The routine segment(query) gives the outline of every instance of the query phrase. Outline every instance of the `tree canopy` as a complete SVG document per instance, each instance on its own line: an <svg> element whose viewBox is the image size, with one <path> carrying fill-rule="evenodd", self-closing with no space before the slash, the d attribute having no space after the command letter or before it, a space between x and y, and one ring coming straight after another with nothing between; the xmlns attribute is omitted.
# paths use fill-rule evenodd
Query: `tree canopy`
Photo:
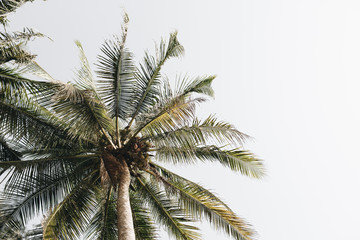
<svg viewBox="0 0 360 240"><path fill-rule="evenodd" d="M229 169L258 179L264 175L263 162L241 147L247 135L237 130L234 126L211 115L203 120L197 118L195 112L197 106L213 96L212 82L216 76L206 75L200 77L177 79L175 88L160 71L168 60L184 55L184 47L179 43L176 31L170 34L167 40L161 40L157 47L155 56L146 52L142 62L136 65L131 52L126 47L128 18L125 14L121 36L105 41L98 58L96 78L91 70L81 44L77 42L81 64L74 82L55 81L35 61L26 61L26 67L21 69L5 67L2 63L0 70L0 173L4 188L0 193L0 238L6 237L9 232L21 231L29 220L39 214L45 214L43 225L43 239L75 239L83 235L88 239L131 239L131 231L136 239L158 239L157 225L163 226L175 239L201 239L199 229L191 223L205 219L216 229L220 229L235 239L254 239L255 233L245 221L240 218L217 196L200 185L182 177L163 167L161 163L184 164L195 164L199 162L217 162ZM30 80L27 73L37 74L44 80ZM123 227L130 222L130 229ZM130 214L129 220L126 211Z"/></svg>

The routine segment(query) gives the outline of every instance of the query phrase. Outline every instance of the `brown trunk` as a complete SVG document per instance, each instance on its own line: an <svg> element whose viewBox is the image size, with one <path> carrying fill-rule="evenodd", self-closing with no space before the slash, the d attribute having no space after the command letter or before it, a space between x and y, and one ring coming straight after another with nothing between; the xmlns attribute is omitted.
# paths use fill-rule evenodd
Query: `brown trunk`
<svg viewBox="0 0 360 240"><path fill-rule="evenodd" d="M135 240L135 235L133 221L131 208L129 195L130 177L130 173L127 165L125 160L121 159L120 164L121 162L121 166L119 169L119 177L117 193L118 193L117 200L117 210L118 232L118 240Z"/></svg>

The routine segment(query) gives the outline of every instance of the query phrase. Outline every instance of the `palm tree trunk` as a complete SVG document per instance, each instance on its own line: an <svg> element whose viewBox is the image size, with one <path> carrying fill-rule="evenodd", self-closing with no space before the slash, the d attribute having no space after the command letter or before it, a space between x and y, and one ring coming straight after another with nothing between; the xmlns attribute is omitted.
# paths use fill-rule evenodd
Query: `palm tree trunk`
<svg viewBox="0 0 360 240"><path fill-rule="evenodd" d="M120 177L118 184L117 197L117 211L118 233L118 240L135 240L135 233L134 228L131 208L129 195L130 177L130 173L126 162L122 158L121 163L121 168L119 177Z"/></svg>

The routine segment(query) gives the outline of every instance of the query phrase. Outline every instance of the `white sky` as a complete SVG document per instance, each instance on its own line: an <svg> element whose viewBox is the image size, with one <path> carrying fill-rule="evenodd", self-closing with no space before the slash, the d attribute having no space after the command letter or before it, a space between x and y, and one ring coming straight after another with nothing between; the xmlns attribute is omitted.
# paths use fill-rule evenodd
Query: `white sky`
<svg viewBox="0 0 360 240"><path fill-rule="evenodd" d="M174 1L165 0L91 1L50 0L45 2L39 0L18 10L11 20L12 29L20 29L24 26L32 27L52 38L53 42L46 39L37 40L31 44L31 50L38 55L37 61L56 78L65 81L72 80L72 72L78 64L77 51L73 40L80 39L91 62L95 62L103 40L119 32L124 8L130 16L128 46L140 60L145 49L153 50L154 42L176 29L179 31L179 38L186 51L185 58L170 61L165 70L171 76L175 73L186 73L191 76L207 74L217 74L218 78L213 85L217 98L200 108L199 115L204 116L215 112L219 118L233 123L238 129L253 136L255 140L245 146L264 159L269 175L261 181L252 180L234 173L217 165L192 166L178 171L187 177L203 184L217 193L241 216L248 220L259 233L259 240L303 240L334 239L356 240L360 239L358 228L360 215L359 171L360 101L360 2L347 0L244 0L232 1L190 0ZM206 227L203 232L203 238L213 240L229 238Z"/></svg>

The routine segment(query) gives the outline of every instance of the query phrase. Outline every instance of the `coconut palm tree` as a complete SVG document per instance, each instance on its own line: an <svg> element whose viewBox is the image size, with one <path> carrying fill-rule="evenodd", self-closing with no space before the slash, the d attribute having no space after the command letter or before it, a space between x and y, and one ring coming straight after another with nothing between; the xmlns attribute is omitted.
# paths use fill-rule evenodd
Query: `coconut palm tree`
<svg viewBox="0 0 360 240"><path fill-rule="evenodd" d="M230 169L251 177L260 178L264 173L262 162L251 153L242 149L242 142L248 137L233 126L211 115L203 121L195 117L195 107L213 95L211 84L215 76L178 79L174 91L166 78L160 74L162 66L170 59L181 56L184 50L178 41L176 32L171 34L167 41L162 40L157 48L156 57L146 53L143 62L136 67L133 62L132 55L125 46L128 19L125 15L122 36L106 41L101 49L97 65L97 80L94 79L81 44L77 42L80 52L81 65L74 83L64 83L53 79L35 63L28 65L21 73L36 73L45 80L30 80L17 72L7 70L6 74L0 74L0 161L1 179L4 187L0 195L0 238L5 238L7 232L23 228L29 220L43 213L43 239L74 239L82 237L86 239L159 239L156 224L163 226L175 239L201 239L198 229L192 223L206 218L214 228L223 231L235 239L248 240L253 239L255 232L214 194L200 185L182 177L162 166L162 164L194 164L198 162L217 162Z"/></svg>

